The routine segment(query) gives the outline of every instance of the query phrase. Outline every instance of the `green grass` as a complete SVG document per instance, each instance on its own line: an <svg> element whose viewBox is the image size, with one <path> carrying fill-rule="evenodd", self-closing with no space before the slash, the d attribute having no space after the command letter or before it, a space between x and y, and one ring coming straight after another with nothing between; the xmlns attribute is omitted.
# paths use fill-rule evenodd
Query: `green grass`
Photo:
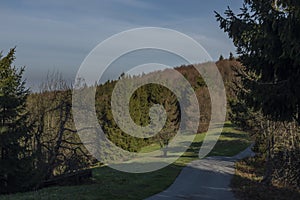
<svg viewBox="0 0 300 200"><path fill-rule="evenodd" d="M178 159L172 164L164 168L154 172L139 174L132 174L118 171L105 166L93 169L93 177L94 183L89 185L69 186L54 187L46 188L33 192L21 193L10 195L4 195L0 196L0 200L9 199L7 200L41 199L45 200L50 199L73 199L71 200L84 199L143 199L157 193L162 191L172 184L184 166L188 163L198 158L198 152L204 138L205 134L197 134L193 142L187 151ZM231 156L236 154L246 148L250 144L250 140L247 134L237 130L229 122L224 125L223 132L214 148L209 155L212 156ZM142 149L141 152L147 152L159 149L159 145L152 145Z"/></svg>

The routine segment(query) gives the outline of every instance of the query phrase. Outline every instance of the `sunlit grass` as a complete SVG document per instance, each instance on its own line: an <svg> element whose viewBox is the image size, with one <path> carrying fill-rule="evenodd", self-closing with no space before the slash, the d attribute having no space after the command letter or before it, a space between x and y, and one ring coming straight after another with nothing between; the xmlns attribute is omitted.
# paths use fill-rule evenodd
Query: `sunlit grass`
<svg viewBox="0 0 300 200"><path fill-rule="evenodd" d="M172 184L184 166L188 163L198 158L198 153L204 138L206 134L197 134L194 139L192 144L184 154L172 164L155 172L136 174L121 172L110 168L106 166L93 169L93 184L87 185L69 186L45 188L37 191L10 195L0 196L0 200L5 199L12 200L35 199L66 199L64 200L73 199L71 200L87 199L143 199L159 192L165 189ZM209 155L210 156L232 156L243 150L251 143L248 135L244 132L234 129L231 123L227 122L217 143ZM143 148L140 152L150 152L160 149L160 147L157 143Z"/></svg>

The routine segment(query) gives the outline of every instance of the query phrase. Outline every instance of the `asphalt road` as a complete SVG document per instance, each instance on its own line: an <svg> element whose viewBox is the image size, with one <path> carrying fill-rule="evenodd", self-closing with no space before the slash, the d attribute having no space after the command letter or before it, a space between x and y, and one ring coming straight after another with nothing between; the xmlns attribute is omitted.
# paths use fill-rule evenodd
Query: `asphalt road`
<svg viewBox="0 0 300 200"><path fill-rule="evenodd" d="M251 146L247 148L247 149L235 156L231 157L210 157L199 160L196 160L192 162L185 167L176 179L174 183L170 187L164 191L148 198L146 200L202 200L231 200L235 199L233 194L229 186L231 179L235 172L234 165L235 161L247 157L255 155L251 150Z"/></svg>

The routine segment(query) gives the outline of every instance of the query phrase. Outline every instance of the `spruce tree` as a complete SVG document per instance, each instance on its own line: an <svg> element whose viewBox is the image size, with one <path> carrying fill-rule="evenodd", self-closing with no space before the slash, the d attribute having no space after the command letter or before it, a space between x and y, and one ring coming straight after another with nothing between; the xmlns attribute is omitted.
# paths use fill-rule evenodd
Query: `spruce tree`
<svg viewBox="0 0 300 200"><path fill-rule="evenodd" d="M220 61L224 60L224 59L223 55L220 55L219 60Z"/></svg>
<svg viewBox="0 0 300 200"><path fill-rule="evenodd" d="M299 157L300 149L299 129L300 121L300 40L300 2L295 0L244 0L244 4L239 14L235 14L230 8L226 9L225 18L216 12L217 19L220 23L220 28L227 32L229 36L233 41L240 60L244 66L239 73L241 80L239 99L241 105L245 105L251 110L247 110L244 121L248 120L249 115L248 111L262 113L261 125L257 124L255 128L262 126L260 133L265 135L264 142L267 147L265 152L261 151L260 153L266 154L266 170L264 180L265 183L271 183L273 179L280 182L285 185L291 185L300 189L300 161ZM262 137L256 137L256 143L261 143ZM237 104L237 108L241 110L242 107Z"/></svg>
<svg viewBox="0 0 300 200"><path fill-rule="evenodd" d="M234 57L232 52L230 52L229 57L229 58L230 61L234 60Z"/></svg>
<svg viewBox="0 0 300 200"><path fill-rule="evenodd" d="M233 41L239 55L239 59L245 67L245 73L242 77L244 88L248 91L246 103L254 107L258 110L262 109L263 113L273 118L273 119L282 121L286 120L291 121L296 120L300 125L300 98L299 94L300 88L300 58L299 54L300 50L300 28L300 5L299 1L289 0L268 0L264 1L252 0L245 0L244 5L241 9L241 13L236 14L229 8L225 13L226 17L222 17L220 14L216 13L217 20L220 22L220 28L227 32L229 36Z"/></svg>
<svg viewBox="0 0 300 200"><path fill-rule="evenodd" d="M22 79L22 75L24 71L24 68L18 69L12 65L15 58L15 49L13 47L5 57L0 56L0 193L9 193L24 190L29 187L27 178L25 177L31 174L31 160L26 147L29 136L29 128L27 125L27 118L28 116L25 110L26 106L26 99L29 92L25 87L25 83ZM23 183L26 181L26 185Z"/></svg>

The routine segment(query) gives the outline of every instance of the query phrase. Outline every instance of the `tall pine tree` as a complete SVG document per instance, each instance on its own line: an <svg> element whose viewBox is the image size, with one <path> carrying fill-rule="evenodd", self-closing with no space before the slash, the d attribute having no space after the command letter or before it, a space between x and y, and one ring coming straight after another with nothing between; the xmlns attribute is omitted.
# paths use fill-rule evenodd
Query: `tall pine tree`
<svg viewBox="0 0 300 200"><path fill-rule="evenodd" d="M300 137L299 133L300 121L300 32L300 0L244 0L244 4L239 14L235 14L230 8L226 9L225 18L216 12L217 19L220 23L220 28L227 32L230 38L232 38L238 54L240 55L239 59L245 67L239 73L241 80L240 92L238 96L240 105L247 105L244 108L236 104L238 109L243 108L239 112L245 112L244 121L247 121L251 112L261 112L263 120L259 120L264 137L267 154L266 163L265 182L270 183L274 180L279 181L285 185L289 185L300 188L300 161L299 157L300 149ZM262 138L258 137L256 142L261 143ZM242 110L247 107L251 109ZM254 128L260 127L256 124Z"/></svg>
<svg viewBox="0 0 300 200"><path fill-rule="evenodd" d="M0 56L0 193L8 193L25 190L30 184L27 179L25 186L24 182L31 173L32 166L31 163L30 154L27 150L27 144L29 136L29 128L27 125L27 118L28 116L25 109L26 105L26 99L29 92L25 87L25 83L22 79L22 75L24 71L24 67L19 70L12 65L15 58L15 49L13 47L5 57Z"/></svg>
<svg viewBox="0 0 300 200"><path fill-rule="evenodd" d="M238 54L240 55L239 59L245 67L245 73L242 77L243 85L248 92L247 97L247 102L257 110L262 110L264 114L269 116L276 120L284 121L285 120L291 121L296 120L300 125L300 98L299 94L300 88L300 58L299 54L300 50L300 2L293 0L267 0L263 1L257 0L245 0L244 5L241 9L241 13L236 14L229 8L225 13L226 17L222 17L220 14L216 13L217 20L220 22L220 28L227 32L230 38L232 38Z"/></svg>

